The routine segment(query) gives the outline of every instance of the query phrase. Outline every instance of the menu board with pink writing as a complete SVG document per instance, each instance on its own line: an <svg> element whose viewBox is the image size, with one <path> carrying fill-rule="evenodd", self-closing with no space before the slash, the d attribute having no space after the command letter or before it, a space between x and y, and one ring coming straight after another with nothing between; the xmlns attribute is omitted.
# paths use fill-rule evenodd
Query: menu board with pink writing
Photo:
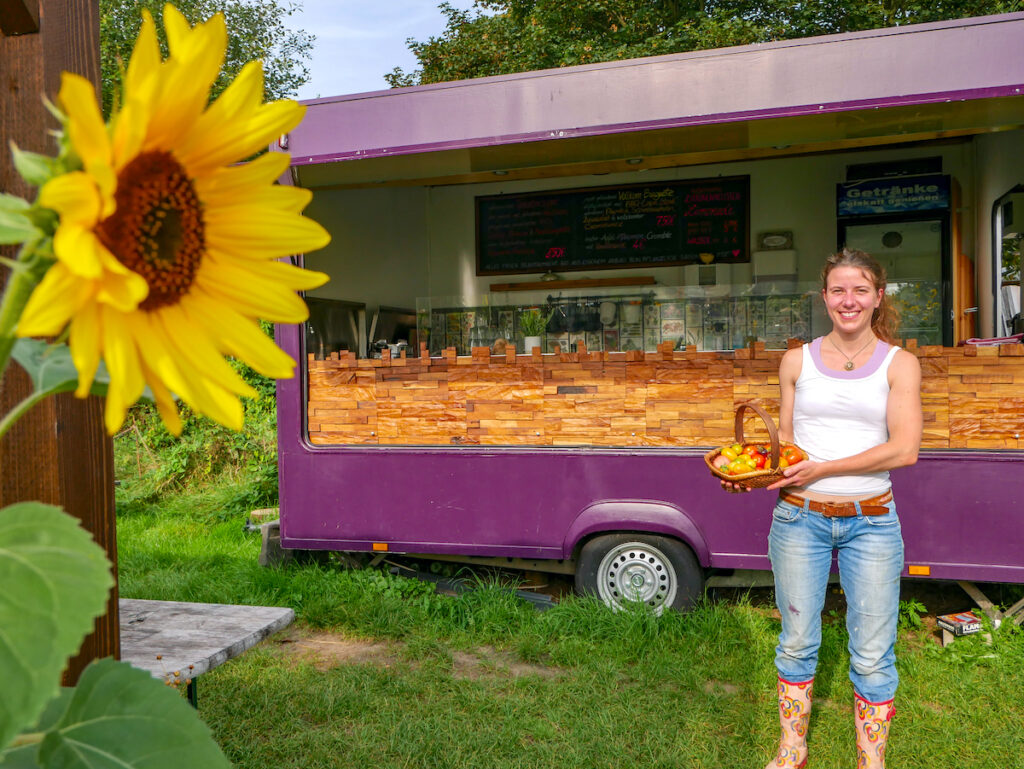
<svg viewBox="0 0 1024 769"><path fill-rule="evenodd" d="M562 271L749 261L749 176L733 177L480 197L476 197L477 249L477 274L505 274L544 271Z"/></svg>

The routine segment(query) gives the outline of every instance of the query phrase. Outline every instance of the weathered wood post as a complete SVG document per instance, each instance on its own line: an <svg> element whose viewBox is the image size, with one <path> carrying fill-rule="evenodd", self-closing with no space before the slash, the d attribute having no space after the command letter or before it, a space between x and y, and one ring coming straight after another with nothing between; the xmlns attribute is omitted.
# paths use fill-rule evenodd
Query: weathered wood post
<svg viewBox="0 0 1024 769"><path fill-rule="evenodd" d="M62 70L74 71L99 84L99 0L0 0L0 186L1 190L31 198L36 193L25 185L14 169L8 148L10 140L27 150L52 154L56 149L47 131L57 126L43 106L42 95L55 98ZM112 443L103 428L102 402L96 397L81 401L66 393L35 406L0 443L0 506L30 499L58 505L82 521L116 566ZM74 684L83 668L93 659L119 655L118 593L114 586L106 615L100 618L64 674L64 685ZM31 391L28 377L13 364L0 385L0 413L5 413ZM6 269L0 268L0 286L6 281ZM14 256L13 249L5 249L5 256Z"/></svg>

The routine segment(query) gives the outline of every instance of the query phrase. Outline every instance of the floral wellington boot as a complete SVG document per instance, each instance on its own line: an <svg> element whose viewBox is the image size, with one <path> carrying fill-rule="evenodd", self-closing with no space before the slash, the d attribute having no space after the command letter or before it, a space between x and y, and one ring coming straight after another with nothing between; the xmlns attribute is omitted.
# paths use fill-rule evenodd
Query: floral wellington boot
<svg viewBox="0 0 1024 769"><path fill-rule="evenodd" d="M885 769L885 754L890 722L895 712L895 708L892 700L878 704L872 703L855 694L855 719L857 750L857 769Z"/></svg>
<svg viewBox="0 0 1024 769"><path fill-rule="evenodd" d="M790 683L779 677L778 682L778 698L781 735L779 747L775 758L764 769L778 769L783 767L799 769L807 765L807 749L806 740L810 715L813 680L801 683Z"/></svg>

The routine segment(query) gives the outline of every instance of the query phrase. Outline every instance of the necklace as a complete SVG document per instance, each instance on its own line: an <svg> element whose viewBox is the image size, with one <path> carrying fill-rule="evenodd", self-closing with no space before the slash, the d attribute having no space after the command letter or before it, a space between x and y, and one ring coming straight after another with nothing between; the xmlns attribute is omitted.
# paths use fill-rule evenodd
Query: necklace
<svg viewBox="0 0 1024 769"><path fill-rule="evenodd" d="M862 353L871 343L875 341L875 337L872 335L871 339L856 353L852 356L847 356L836 344L829 334L828 338L832 346L846 358L847 360L843 367L847 371L852 371L855 366L852 360Z"/></svg>

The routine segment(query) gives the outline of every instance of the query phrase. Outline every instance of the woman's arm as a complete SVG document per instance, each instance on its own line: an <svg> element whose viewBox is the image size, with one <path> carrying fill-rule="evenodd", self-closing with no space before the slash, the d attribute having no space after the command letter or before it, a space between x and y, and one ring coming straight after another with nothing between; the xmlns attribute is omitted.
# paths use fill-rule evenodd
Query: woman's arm
<svg viewBox="0 0 1024 769"><path fill-rule="evenodd" d="M825 462L803 461L783 470L785 478L767 487L773 489L789 486L802 486L824 477L838 475L854 475L883 471L914 464L917 460L923 429L923 419L921 403L921 373L918 358L907 351L898 350L888 370L890 389L887 401L887 423L889 439L884 443L852 456ZM792 414L790 409L790 431Z"/></svg>

